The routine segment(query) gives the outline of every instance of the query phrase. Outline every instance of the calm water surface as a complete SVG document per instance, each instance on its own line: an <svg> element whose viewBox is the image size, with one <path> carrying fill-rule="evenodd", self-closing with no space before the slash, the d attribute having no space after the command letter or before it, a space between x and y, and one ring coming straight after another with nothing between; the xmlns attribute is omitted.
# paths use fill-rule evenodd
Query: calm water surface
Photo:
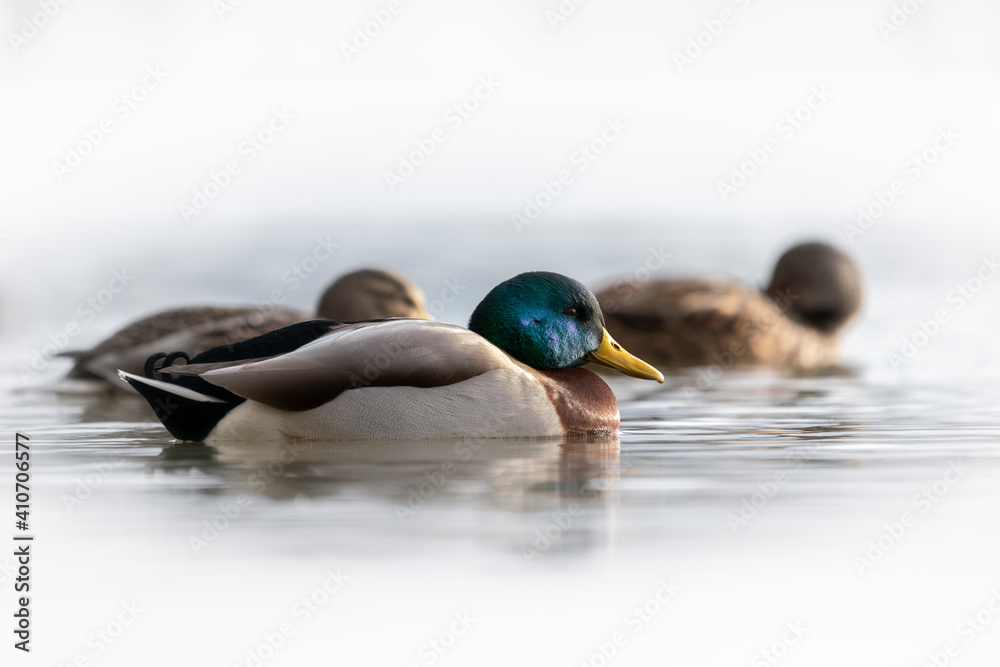
<svg viewBox="0 0 1000 667"><path fill-rule="evenodd" d="M200 664L253 664L252 651L268 664L511 664L578 664L617 636L626 640L612 658L621 664L696 664L746 664L787 634L786 622L805 629L782 658L782 664L913 664L951 640L961 641L964 665L986 665L997 654L1000 620L966 645L957 627L1000 590L1000 513L996 383L987 378L935 385L880 383L851 372L829 377L796 377L764 371L726 371L707 392L684 390L696 376L672 375L663 387L609 377L622 403L621 435L601 439L392 443L237 442L214 446L174 443L138 400L64 396L9 387L0 404L0 422L29 435L34 453L38 657L50 664L69 664L80 654L100 664L173 664L195 653ZM133 602L143 609L133 624L107 646L94 636ZM272 657L266 642L286 622L293 630ZM471 626L452 637L457 613ZM428 641L455 642L439 652Z"/></svg>

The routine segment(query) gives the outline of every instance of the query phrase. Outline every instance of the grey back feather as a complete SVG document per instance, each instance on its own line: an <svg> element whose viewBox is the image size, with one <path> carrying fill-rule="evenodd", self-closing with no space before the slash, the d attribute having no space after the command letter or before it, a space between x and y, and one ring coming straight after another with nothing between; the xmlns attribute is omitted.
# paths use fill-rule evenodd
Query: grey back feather
<svg viewBox="0 0 1000 667"><path fill-rule="evenodd" d="M311 409L333 400L344 391L360 387L386 386L437 387L464 381L494 369L521 365L479 335L456 325L412 319L395 319L379 321L342 324L333 328L331 332L291 352L266 359L173 367L167 372L178 375L196 375L239 396L283 410L298 411Z"/></svg>

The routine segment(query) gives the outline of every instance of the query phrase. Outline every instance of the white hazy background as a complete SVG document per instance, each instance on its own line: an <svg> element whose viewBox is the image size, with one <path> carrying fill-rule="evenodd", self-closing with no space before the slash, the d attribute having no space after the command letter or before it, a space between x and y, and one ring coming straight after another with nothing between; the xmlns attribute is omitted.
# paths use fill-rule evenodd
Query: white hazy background
<svg viewBox="0 0 1000 667"><path fill-rule="evenodd" d="M71 346L91 344L135 316L192 300L256 302L265 297L292 263L309 254L319 232L343 242L343 255L290 301L305 309L334 275L366 263L409 271L431 295L456 272L475 285L443 320L462 321L486 288L520 269L551 268L593 282L618 279L642 263L649 245L664 244L675 260L662 274L720 271L760 284L783 247L804 237L840 243L859 260L868 277L906 285L914 303L870 294L865 323L880 315L901 323L876 346L847 343L848 357L882 359L896 341L933 313L954 285L974 274L983 254L998 246L996 185L1000 88L1000 5L986 0L907 2L916 12L886 38L879 27L900 3L871 1L584 2L554 30L545 12L558 10L559 2L403 1L391 22L349 63L341 49L387 2L242 2L233 7L211 0L148 4L81 0L64 5L15 52L10 36L41 10L38 2L8 0L0 11L3 150L0 159L0 335L35 350L75 315L77 303L101 290L115 267L140 276ZM517 234L510 219L613 117L629 125L623 135L525 233ZM188 225L178 211L277 109L286 107L295 120ZM960 138L855 244L848 244L844 229L945 126ZM492 76L501 86L406 182L391 192L383 175L437 127L450 107L473 92L482 76ZM716 186L775 130L775 123L806 101L812 86L823 86L834 95L727 203ZM53 167L106 116L115 129L61 182ZM693 63L680 72L673 57L726 9L734 18ZM147 67L159 67L167 76L123 121L112 110L115 100L141 82Z"/></svg>

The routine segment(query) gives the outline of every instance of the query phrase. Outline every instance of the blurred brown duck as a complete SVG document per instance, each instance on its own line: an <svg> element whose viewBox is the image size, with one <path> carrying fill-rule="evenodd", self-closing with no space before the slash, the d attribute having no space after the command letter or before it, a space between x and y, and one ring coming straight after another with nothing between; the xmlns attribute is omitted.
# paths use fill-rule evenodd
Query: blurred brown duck
<svg viewBox="0 0 1000 667"><path fill-rule="evenodd" d="M431 319L422 290L404 277L384 270L362 269L342 276L331 285L320 298L316 315L288 308L198 306L171 309L143 318L124 327L89 350L64 353L76 362L67 377L74 380L97 381L110 390L131 389L118 378L118 369L141 375L148 357L163 350L183 350L196 353L221 345L237 343L286 326L318 318L351 322L399 317Z"/></svg>
<svg viewBox="0 0 1000 667"><path fill-rule="evenodd" d="M727 367L735 365L765 365L814 370L839 363L838 333L859 311L862 299L861 277L855 264L846 254L824 243L805 243L791 248L778 260L769 287L763 291L722 279L704 280L684 279L622 284L596 292L611 334L630 351L653 364L674 367L718 364Z"/></svg>

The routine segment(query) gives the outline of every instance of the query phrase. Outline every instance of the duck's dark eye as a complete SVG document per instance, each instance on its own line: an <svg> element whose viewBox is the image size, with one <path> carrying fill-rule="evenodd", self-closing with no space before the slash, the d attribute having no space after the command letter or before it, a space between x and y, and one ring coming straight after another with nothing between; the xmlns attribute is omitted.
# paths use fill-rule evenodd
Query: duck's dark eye
<svg viewBox="0 0 1000 667"><path fill-rule="evenodd" d="M577 309L574 307L568 307L563 311L565 315L572 317L576 317L578 313Z"/></svg>

